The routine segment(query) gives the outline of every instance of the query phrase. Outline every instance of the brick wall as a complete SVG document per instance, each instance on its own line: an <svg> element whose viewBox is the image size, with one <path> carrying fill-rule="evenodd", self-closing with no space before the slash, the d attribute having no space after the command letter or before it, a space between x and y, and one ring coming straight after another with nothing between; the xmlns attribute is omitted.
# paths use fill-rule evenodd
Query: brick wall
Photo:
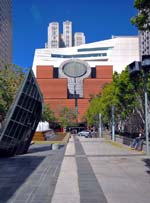
<svg viewBox="0 0 150 203"><path fill-rule="evenodd" d="M94 79L86 78L88 79L84 79L84 88L83 90L84 94L84 98L91 98L89 97L94 96L100 93L106 84L110 83L112 80L113 79Z"/></svg>
<svg viewBox="0 0 150 203"><path fill-rule="evenodd" d="M103 79L112 79L113 70L113 66L96 66L96 78Z"/></svg>
<svg viewBox="0 0 150 203"><path fill-rule="evenodd" d="M53 68L55 67L51 66L37 66L36 68L36 72L37 78L38 78L42 79L40 78L45 79L48 78L46 79L53 78Z"/></svg>
<svg viewBox="0 0 150 203"><path fill-rule="evenodd" d="M63 98L67 99L67 79L37 79L37 81L43 94L44 98L44 99L48 98L51 99L49 98L53 99L56 98L63 99Z"/></svg>
<svg viewBox="0 0 150 203"><path fill-rule="evenodd" d="M44 100L44 102L50 104L50 108L56 113L56 116L58 116L58 113L62 107L68 106L67 107L75 109L75 100L73 99L68 99L67 96L67 79L61 78L55 79L57 78L53 78L54 73L53 72L54 67L52 66L37 66L37 80L40 88L43 94ZM104 86L112 81L113 67L111 66L96 66L96 78L85 78L83 82L83 90L84 98L78 99L78 113L79 117L78 122L82 121L82 119L87 109L88 109L90 96L99 94L102 90Z"/></svg>

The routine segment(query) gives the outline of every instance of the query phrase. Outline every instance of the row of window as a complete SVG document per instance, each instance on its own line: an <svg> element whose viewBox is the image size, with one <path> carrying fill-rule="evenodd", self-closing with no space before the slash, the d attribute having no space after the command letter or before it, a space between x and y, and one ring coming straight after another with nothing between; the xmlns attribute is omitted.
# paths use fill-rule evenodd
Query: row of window
<svg viewBox="0 0 150 203"><path fill-rule="evenodd" d="M58 58L75 58L90 57L103 57L107 56L107 53L97 53L93 54L83 54L69 55L55 54L51 54L51 57Z"/></svg>
<svg viewBox="0 0 150 203"><path fill-rule="evenodd" d="M84 48L76 50L79 52L94 51L98 51L111 50L114 48L112 47L97 47L93 48Z"/></svg>

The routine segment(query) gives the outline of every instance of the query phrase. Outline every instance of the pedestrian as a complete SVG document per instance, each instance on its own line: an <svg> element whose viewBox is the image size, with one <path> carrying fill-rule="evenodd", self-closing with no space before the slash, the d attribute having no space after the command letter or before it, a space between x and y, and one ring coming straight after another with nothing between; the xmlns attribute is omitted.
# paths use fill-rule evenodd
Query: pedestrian
<svg viewBox="0 0 150 203"><path fill-rule="evenodd" d="M139 132L138 138L137 136L133 141L131 145L131 149L135 149L141 151L143 147L143 142L145 138L144 131L142 128Z"/></svg>

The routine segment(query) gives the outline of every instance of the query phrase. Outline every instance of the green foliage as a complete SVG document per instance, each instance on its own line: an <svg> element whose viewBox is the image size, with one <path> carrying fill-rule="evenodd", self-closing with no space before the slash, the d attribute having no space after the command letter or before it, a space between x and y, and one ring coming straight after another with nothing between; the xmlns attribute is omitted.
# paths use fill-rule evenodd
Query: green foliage
<svg viewBox="0 0 150 203"><path fill-rule="evenodd" d="M115 108L115 116L116 120L126 120L132 113L135 108L140 108L139 103L139 98L141 98L140 95L143 95L143 85L141 76L139 76L136 80L129 78L129 74L127 67L121 74L119 74L115 72L113 75L113 80L109 85L105 86L100 96L98 97L93 98L90 103L90 106L86 114L86 118L89 125L97 124L98 120L98 114L101 113L102 117L104 123L109 123L111 119L112 115L112 106L116 107Z"/></svg>
<svg viewBox="0 0 150 203"><path fill-rule="evenodd" d="M75 110L67 107L64 107L60 110L59 115L59 120L62 127L65 127L73 125L76 121L77 118Z"/></svg>
<svg viewBox="0 0 150 203"><path fill-rule="evenodd" d="M41 120L44 121L50 122L54 122L56 119L54 115L54 112L51 110L49 105L48 104L44 104L42 116Z"/></svg>
<svg viewBox="0 0 150 203"><path fill-rule="evenodd" d="M88 126L96 125L98 122L98 115L100 111L100 97L97 97L93 98L90 102L90 106L86 113L85 117L88 123Z"/></svg>
<svg viewBox="0 0 150 203"><path fill-rule="evenodd" d="M16 95L17 90L24 78L24 74L21 68L15 65L14 65L10 64L12 65L7 65L0 69L0 112L1 120L3 120L10 106L13 101L13 100Z"/></svg>
<svg viewBox="0 0 150 203"><path fill-rule="evenodd" d="M117 101L117 105L116 106L118 110L119 116L120 114L121 119L125 119L133 110L134 108L137 104L135 92L135 88L134 85L131 80L129 76L129 73L127 67L126 70L122 71L122 73L117 75L118 76L114 78L114 80L116 92L115 96Z"/></svg>
<svg viewBox="0 0 150 203"><path fill-rule="evenodd" d="M138 15L135 16L131 18L131 23L136 26L139 30L143 31L145 30L150 31L150 0L135 0L134 3L134 7L139 10L139 11Z"/></svg>

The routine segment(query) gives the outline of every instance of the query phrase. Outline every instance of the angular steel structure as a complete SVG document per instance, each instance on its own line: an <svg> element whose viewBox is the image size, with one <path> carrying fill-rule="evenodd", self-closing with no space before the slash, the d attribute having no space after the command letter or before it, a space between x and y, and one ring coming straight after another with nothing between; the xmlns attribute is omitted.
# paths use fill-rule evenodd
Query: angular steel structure
<svg viewBox="0 0 150 203"><path fill-rule="evenodd" d="M1 129L0 130L0 156L12 156L14 155L27 153L29 147L33 136L37 127L39 121L40 121L42 113L43 105L43 98L40 90L36 80L32 71L33 70L30 70L22 84L21 87L18 92L6 116L5 120Z"/></svg>

